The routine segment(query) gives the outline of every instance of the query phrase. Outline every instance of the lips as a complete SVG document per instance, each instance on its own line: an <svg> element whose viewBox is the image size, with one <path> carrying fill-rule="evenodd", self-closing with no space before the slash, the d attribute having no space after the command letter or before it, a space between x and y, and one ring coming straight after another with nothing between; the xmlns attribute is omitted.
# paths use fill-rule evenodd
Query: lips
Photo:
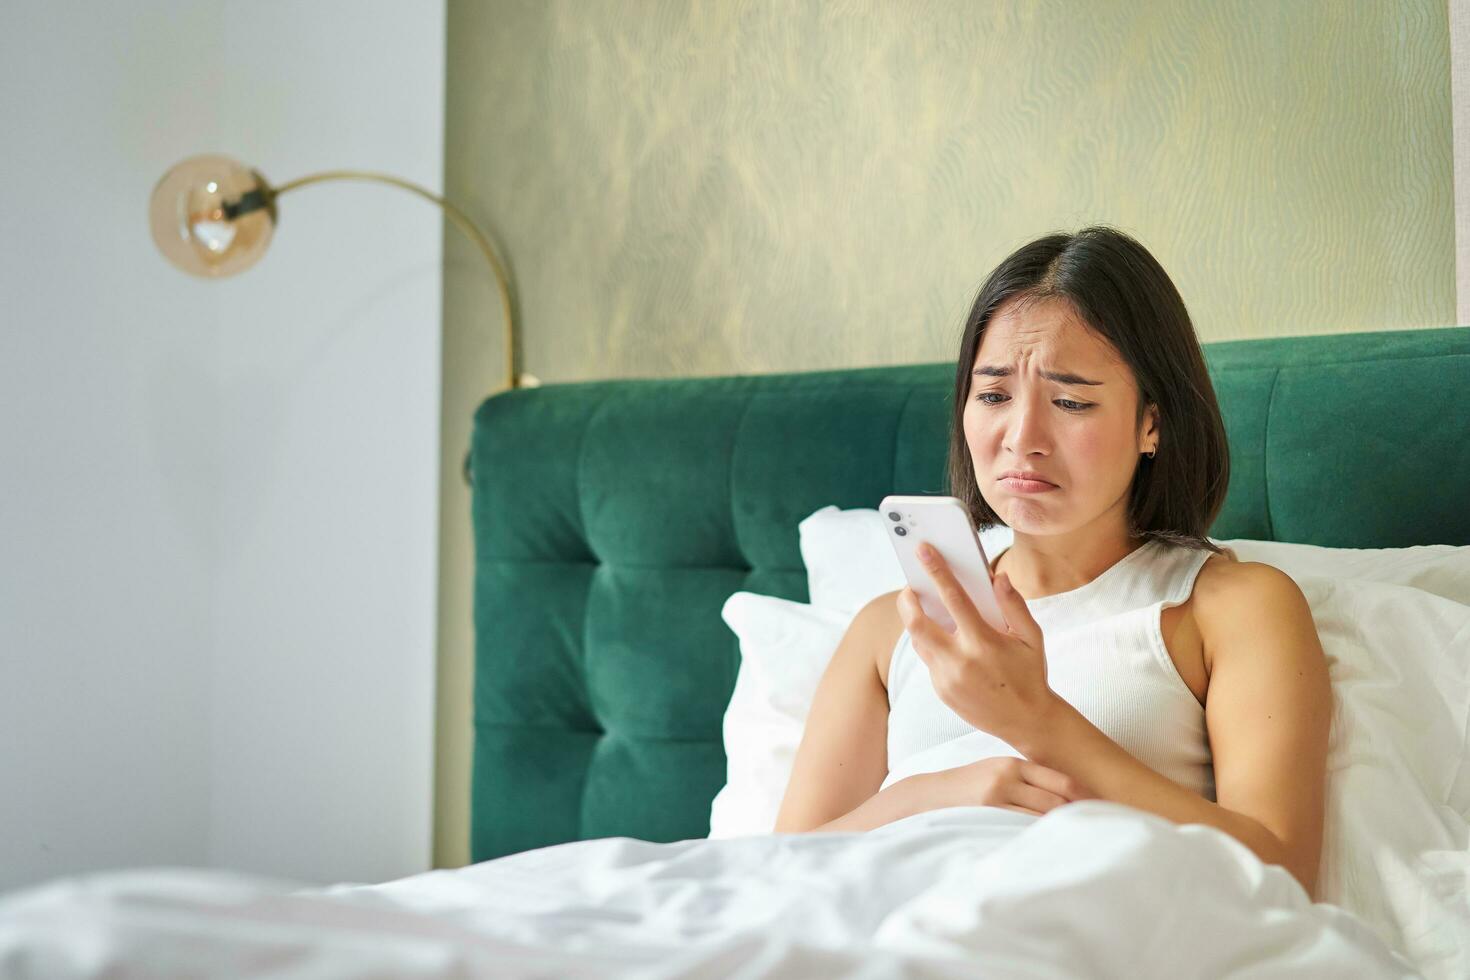
<svg viewBox="0 0 1470 980"><path fill-rule="evenodd" d="M1042 483L1055 487L1058 485L1036 474L1019 471L1007 471L1001 475L1000 480L1012 479Z"/></svg>

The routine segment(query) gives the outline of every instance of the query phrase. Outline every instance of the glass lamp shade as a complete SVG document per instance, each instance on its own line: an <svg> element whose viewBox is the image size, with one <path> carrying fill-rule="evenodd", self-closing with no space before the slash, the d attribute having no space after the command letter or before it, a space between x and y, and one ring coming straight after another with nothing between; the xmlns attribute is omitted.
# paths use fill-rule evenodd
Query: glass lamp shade
<svg viewBox="0 0 1470 980"><path fill-rule="evenodd" d="M155 244L168 261L186 273L213 279L235 274L253 265L267 249L276 223L275 192L258 172L221 155L201 155L188 158L173 167L156 184L149 202L149 223Z"/></svg>

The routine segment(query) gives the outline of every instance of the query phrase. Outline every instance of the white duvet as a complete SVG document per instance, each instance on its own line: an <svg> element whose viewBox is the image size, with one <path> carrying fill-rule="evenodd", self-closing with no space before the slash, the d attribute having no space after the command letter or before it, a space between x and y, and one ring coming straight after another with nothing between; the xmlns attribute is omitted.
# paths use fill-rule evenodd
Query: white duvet
<svg viewBox="0 0 1470 980"><path fill-rule="evenodd" d="M1335 699L1318 904L1281 867L1267 866L1228 834L1203 825L1182 826L1115 802L1083 800L1037 817L988 806L925 812L863 834L754 834L659 844L618 837L572 842L378 884L312 888L225 871L146 869L62 879L0 897L0 978L339 977L1044 977L1385 976L1470 977L1470 569L1470 549L1439 546L1355 551L1230 540L1243 560L1263 560L1291 573L1309 600L1330 664Z"/></svg>
<svg viewBox="0 0 1470 980"><path fill-rule="evenodd" d="M1040 818L992 807L959 807L921 813L866 833L771 834L657 844L621 837L572 842L515 854L452 871L434 871L381 884L306 888L228 872L145 870L59 880L0 899L0 977L617 977L1218 977L1396 977L1420 975L1360 920L1334 905L1314 904L1284 868L1265 865L1232 837L1204 825L1181 826L1122 804L1092 800L1065 805Z"/></svg>

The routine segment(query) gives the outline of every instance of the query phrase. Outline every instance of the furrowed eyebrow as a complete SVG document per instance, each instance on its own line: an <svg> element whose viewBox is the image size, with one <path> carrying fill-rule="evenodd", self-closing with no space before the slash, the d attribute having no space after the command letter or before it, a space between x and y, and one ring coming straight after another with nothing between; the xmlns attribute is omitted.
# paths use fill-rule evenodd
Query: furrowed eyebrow
<svg viewBox="0 0 1470 980"><path fill-rule="evenodd" d="M1103 385L1104 382L1087 379L1075 374L1066 372L1055 372L1042 370L1041 374L1044 378L1066 384L1097 386ZM1010 376L1013 372L1012 368L1000 366L985 365L976 369L972 372L974 376L1003 377Z"/></svg>

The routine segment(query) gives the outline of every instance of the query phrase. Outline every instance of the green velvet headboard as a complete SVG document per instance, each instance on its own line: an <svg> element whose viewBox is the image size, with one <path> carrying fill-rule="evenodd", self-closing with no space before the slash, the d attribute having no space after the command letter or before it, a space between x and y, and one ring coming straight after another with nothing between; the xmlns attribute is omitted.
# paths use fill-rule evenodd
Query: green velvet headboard
<svg viewBox="0 0 1470 980"><path fill-rule="evenodd" d="M719 614L726 597L739 589L807 601L796 524L821 506L874 507L886 493L942 493L953 364L937 363L791 374L553 384L494 395L477 412L470 456L476 553L475 602L476 660L471 851L474 862L569 840L617 836L669 842L707 835L710 803L726 779L721 723L739 665L738 644ZM1229 435L1232 471L1228 497L1210 536L1300 542L1339 547L1386 547L1470 541L1470 327L1233 341L1204 348Z"/></svg>

